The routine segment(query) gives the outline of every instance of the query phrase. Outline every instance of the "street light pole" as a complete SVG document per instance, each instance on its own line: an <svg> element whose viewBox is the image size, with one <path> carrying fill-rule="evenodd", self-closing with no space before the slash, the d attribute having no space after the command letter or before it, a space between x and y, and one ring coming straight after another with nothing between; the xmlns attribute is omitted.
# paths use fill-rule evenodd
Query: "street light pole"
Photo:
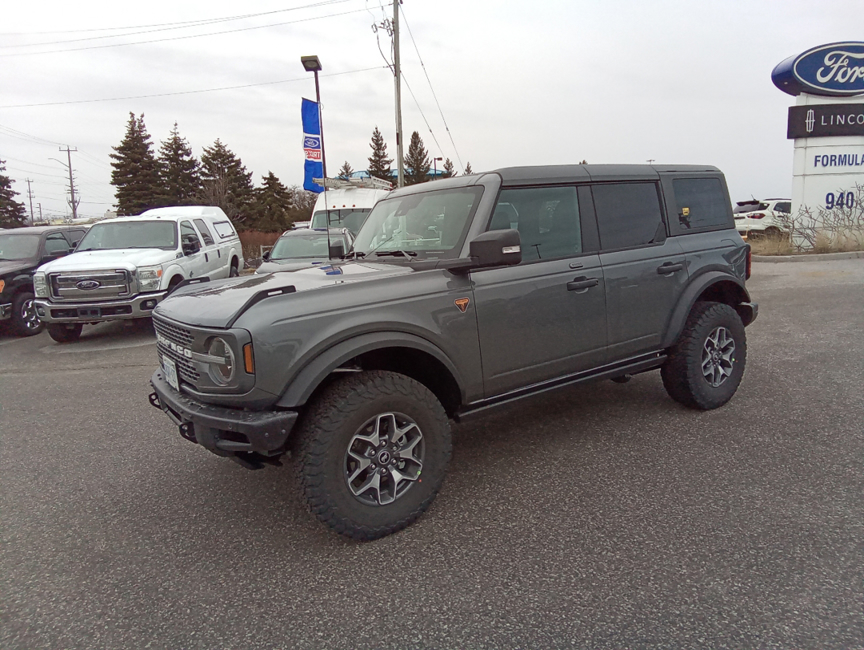
<svg viewBox="0 0 864 650"><path fill-rule="evenodd" d="M395 87L396 121L397 163L398 176L397 177L397 187L404 187L404 168L401 103L401 70L400 55L399 32L399 6L400 0L393 0L394 15L393 19L394 43L394 65Z"/></svg>
<svg viewBox="0 0 864 650"><path fill-rule="evenodd" d="M433 157L433 180L437 180L437 161L439 161L443 159L442 157Z"/></svg>
<svg viewBox="0 0 864 650"><path fill-rule="evenodd" d="M318 72L322 70L322 65L316 54L311 56L301 56L301 62L306 71L312 71L314 74L316 94L316 101L318 108L322 163L322 172L323 176L322 180L324 196L324 206L326 218L326 232L328 247L328 259L331 259L330 250L330 211L327 202L327 181L326 158L323 130L323 116L320 99L320 89L319 85Z"/></svg>

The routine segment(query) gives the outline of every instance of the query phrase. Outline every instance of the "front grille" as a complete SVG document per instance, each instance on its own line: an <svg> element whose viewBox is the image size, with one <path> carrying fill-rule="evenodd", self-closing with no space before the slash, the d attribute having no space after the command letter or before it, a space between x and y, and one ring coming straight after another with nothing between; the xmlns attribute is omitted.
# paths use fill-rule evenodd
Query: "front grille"
<svg viewBox="0 0 864 650"><path fill-rule="evenodd" d="M153 322L157 335L157 347L160 353L174 361L181 379L190 384L196 386L200 376L191 360L163 343L161 337L184 348L189 348L193 340L193 336L190 330L171 324L154 315Z"/></svg>
<svg viewBox="0 0 864 650"><path fill-rule="evenodd" d="M131 294L129 276L125 270L105 270L103 271L90 271L82 273L55 273L49 274L49 284L52 296L55 300L62 301L92 302L110 300L127 297ZM81 288L89 285L93 288Z"/></svg>

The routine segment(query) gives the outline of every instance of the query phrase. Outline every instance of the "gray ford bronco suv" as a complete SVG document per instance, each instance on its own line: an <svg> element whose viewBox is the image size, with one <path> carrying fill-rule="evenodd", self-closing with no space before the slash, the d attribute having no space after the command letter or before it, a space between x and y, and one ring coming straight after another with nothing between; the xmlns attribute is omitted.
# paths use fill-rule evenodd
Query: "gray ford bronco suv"
<svg viewBox="0 0 864 650"><path fill-rule="evenodd" d="M339 261L292 271L206 282L181 287L159 305L153 314L161 367L152 376L151 403L168 414L184 438L252 469L273 463L291 447L298 458L301 481L310 509L335 531L356 539L375 539L406 527L425 511L442 485L451 453L450 420L572 383L601 378L625 380L632 374L659 369L667 392L676 401L698 410L722 407L737 391L746 363L745 327L757 317L746 288L751 252L737 232L723 174L713 166L569 165L509 168L397 189L376 205L358 233L353 249Z"/></svg>

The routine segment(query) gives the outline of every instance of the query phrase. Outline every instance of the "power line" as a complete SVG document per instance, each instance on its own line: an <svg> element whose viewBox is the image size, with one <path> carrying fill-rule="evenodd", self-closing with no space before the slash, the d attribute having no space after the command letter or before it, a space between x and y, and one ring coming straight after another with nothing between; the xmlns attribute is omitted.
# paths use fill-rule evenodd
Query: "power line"
<svg viewBox="0 0 864 650"><path fill-rule="evenodd" d="M401 76L413 99L429 131L432 136L435 143L438 147L439 151L443 151L443 150L435 135L430 126L428 120L425 115L410 85L407 81L407 79L403 73Z"/></svg>
<svg viewBox="0 0 864 650"><path fill-rule="evenodd" d="M453 146L461 168L464 170L460 156L451 132L445 118L438 99L422 58L410 27L405 16L403 8L402 14L407 28L416 52L425 75L431 91L434 98L446 130Z"/></svg>
<svg viewBox="0 0 864 650"><path fill-rule="evenodd" d="M346 2L351 0L323 0L312 4L265 12L235 16L156 25L122 28L109 28L100 31L119 31L133 29L142 29L146 31L132 32L121 34L105 35L63 40L0 46L1 49L55 45L112 38L117 38L166 31L209 25L270 15ZM98 30L80 30L84 32L90 32Z"/></svg>
<svg viewBox="0 0 864 650"><path fill-rule="evenodd" d="M258 83L224 87L143 95L122 97L93 99L18 105L10 105L0 106L0 109L50 106L115 101L126 101L130 100L205 93L249 88L295 82L308 81L308 76L304 77ZM377 66L368 68L319 75L323 77L331 77L383 69L387 66Z"/></svg>
<svg viewBox="0 0 864 650"><path fill-rule="evenodd" d="M342 16L366 11L366 8L332 14L263 25L191 35L171 37L126 43L120 43L88 46L84 47L52 50L44 51L0 54L0 58L31 56L46 54L83 51L88 50L130 46L205 37L269 28L313 21L323 19Z"/></svg>

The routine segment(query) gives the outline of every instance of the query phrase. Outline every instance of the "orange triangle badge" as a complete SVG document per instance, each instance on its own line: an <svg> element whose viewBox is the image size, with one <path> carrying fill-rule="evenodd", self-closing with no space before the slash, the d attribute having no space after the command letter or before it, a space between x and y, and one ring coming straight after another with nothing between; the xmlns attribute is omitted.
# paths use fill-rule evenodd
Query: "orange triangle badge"
<svg viewBox="0 0 864 650"><path fill-rule="evenodd" d="M465 313L470 302L470 298L457 298L454 302L461 312Z"/></svg>

